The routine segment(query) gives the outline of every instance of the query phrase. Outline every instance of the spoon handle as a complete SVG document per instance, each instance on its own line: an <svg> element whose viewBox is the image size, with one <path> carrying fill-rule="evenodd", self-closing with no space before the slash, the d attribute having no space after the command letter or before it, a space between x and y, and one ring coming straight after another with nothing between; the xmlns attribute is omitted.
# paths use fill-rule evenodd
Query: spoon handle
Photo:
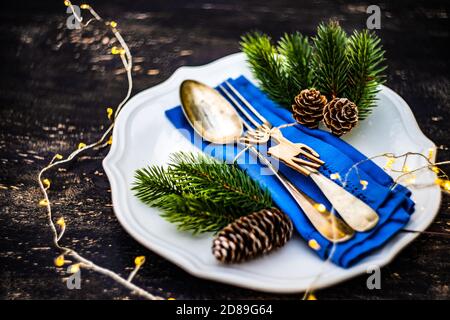
<svg viewBox="0 0 450 320"><path fill-rule="evenodd" d="M338 217L334 215L327 210L321 207L310 198L295 187L289 180L276 170L267 158L258 151L255 147L251 146L250 150L258 156L261 160L274 174L280 181L290 194L305 214L311 223L320 234L328 240L335 243L343 242L349 240L354 234L354 230Z"/></svg>
<svg viewBox="0 0 450 320"><path fill-rule="evenodd" d="M324 194L339 214L350 227L357 231L362 232L370 230L377 224L379 217L377 213L373 209L360 199L320 173L316 171L309 175Z"/></svg>
<svg viewBox="0 0 450 320"><path fill-rule="evenodd" d="M367 231L373 228L379 220L379 216L371 207L336 183L324 176L316 169L325 162L318 159L318 154L312 149L306 146L309 152L303 152L302 155L307 157L310 161L297 158L299 151L295 149L298 145L305 146L293 143L284 137L280 130L272 130L275 139L279 142L277 145L268 149L268 154L280 160L288 166L297 171L303 174L311 177L346 223L355 230L361 232ZM317 164L315 167L314 162Z"/></svg>

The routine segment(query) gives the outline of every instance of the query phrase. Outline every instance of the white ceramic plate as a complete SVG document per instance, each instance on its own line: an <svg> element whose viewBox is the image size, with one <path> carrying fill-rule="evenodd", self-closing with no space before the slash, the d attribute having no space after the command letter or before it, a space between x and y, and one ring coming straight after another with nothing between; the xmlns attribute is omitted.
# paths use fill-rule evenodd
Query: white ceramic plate
<svg viewBox="0 0 450 320"><path fill-rule="evenodd" d="M396 236L386 245L350 269L343 269L331 264L324 264L306 245L299 237L294 237L285 247L265 257L241 264L233 265L223 265L217 262L211 253L211 234L196 236L177 231L175 227L161 218L156 209L147 207L136 199L130 190L135 170L151 164L164 164L171 152L193 149L187 140L176 131L165 117L164 111L180 103L178 91L182 81L186 79L196 79L209 85L214 86L229 77L244 75L253 82L254 80L242 53L238 53L223 58L204 66L180 68L165 82L142 92L133 97L124 108L117 120L111 149L103 164L111 185L113 206L118 219L125 229L140 243L196 276L256 290L284 293L299 292L306 290L314 280L319 270L322 276L314 283L315 289L332 285L366 272L367 268L374 265L383 266L390 262L398 252L413 240L417 235L410 233L401 233ZM383 87L379 95L378 106L370 117L344 139L368 156L389 152L399 154L409 151L414 151L426 154L434 145L420 130L410 109L403 99L387 87ZM424 230L433 220L439 209L441 195L438 187L413 189L413 199L416 203L416 210L408 225L409 229ZM421 161L412 159L408 163L411 168L420 165ZM429 173L419 179L434 179Z"/></svg>

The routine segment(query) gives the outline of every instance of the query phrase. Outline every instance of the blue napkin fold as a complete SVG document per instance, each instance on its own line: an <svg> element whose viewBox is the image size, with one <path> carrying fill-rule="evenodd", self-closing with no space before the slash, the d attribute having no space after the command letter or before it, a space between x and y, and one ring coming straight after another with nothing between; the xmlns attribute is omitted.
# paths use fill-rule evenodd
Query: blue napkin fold
<svg viewBox="0 0 450 320"><path fill-rule="evenodd" d="M322 259L326 259L332 252L331 261L340 266L347 268L353 265L376 249L382 246L401 229L405 226L414 210L414 203L410 198L411 192L405 187L398 185L393 189L393 179L372 161L366 161L358 167L358 173L353 169L349 175L345 188L364 201L379 214L380 220L376 227L366 232L358 233L349 241L335 245L332 251L332 243L320 235L311 224L299 207L275 176L264 174L263 167L257 160L248 161L252 156L246 153L247 161L238 161L239 166L262 185L268 188L276 205L291 218L298 232L309 244L314 243L311 247ZM282 129L283 135L292 141L304 143L315 149L326 163L319 169L325 176L329 176L333 173L338 173L343 177L354 164L366 158L363 154L341 139L325 131L306 128L302 124ZM249 81L242 76L236 79L228 80L273 126L294 122L290 111L280 107ZM172 124L194 143L209 154L217 158L231 162L241 148L234 145L215 145L201 140L184 117L183 110L179 106L166 111L166 115ZM281 163L278 169L296 186L317 202L325 205L331 211L331 205L311 179L302 175ZM367 188L363 191L360 179L368 182Z"/></svg>

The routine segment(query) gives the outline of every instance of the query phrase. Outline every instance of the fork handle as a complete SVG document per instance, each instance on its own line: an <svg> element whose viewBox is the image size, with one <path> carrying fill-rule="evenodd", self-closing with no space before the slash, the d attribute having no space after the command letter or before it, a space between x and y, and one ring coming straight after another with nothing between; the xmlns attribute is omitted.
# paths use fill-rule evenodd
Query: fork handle
<svg viewBox="0 0 450 320"><path fill-rule="evenodd" d="M267 158L258 151L255 147L251 146L250 149L275 175L293 198L298 205L302 210L308 219L318 232L329 241L336 243L344 242L352 238L354 234L354 230L347 225L343 220L329 212L328 210L319 210L316 205L316 203L293 185L289 180L276 170Z"/></svg>
<svg viewBox="0 0 450 320"><path fill-rule="evenodd" d="M313 168L308 167L301 162L305 160L293 158L283 158L281 150L273 149L269 148L269 154L272 156L280 160L288 166L297 171L307 176L310 176L346 223L355 230L361 232L367 231L373 228L377 223L379 219L378 215L371 207L336 183L322 175L320 172Z"/></svg>
<svg viewBox="0 0 450 320"><path fill-rule="evenodd" d="M361 200L331 180L321 174L314 165L319 161L323 164L324 162L319 159L315 155L304 152L300 154L312 160L311 162L296 158L291 155L295 154L290 152L296 145L284 137L279 129L273 131L273 137L279 144L274 147L269 148L269 154L277 158L293 169L305 175L310 176L327 198L346 223L355 230L361 232L367 231L373 228L378 223L379 217L377 213L369 206Z"/></svg>

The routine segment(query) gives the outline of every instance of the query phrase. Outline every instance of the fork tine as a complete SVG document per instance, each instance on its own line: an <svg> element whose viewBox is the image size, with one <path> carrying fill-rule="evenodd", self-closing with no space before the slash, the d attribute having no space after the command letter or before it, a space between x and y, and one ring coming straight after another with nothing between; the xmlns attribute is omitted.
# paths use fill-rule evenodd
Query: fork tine
<svg viewBox="0 0 450 320"><path fill-rule="evenodd" d="M224 81L227 86L256 117L264 123L258 124L256 120L251 116L226 88L222 85L219 86L220 89L245 116L256 128L263 129L271 130L272 128L271 124L242 96L228 81ZM299 154L312 161L312 167L319 167L325 162L319 159L320 155L313 149L307 145L303 144L296 144L300 146ZM268 141L263 138L263 134L258 130L250 129L247 124L246 128L247 130L247 135L250 139L255 140L261 139L265 141ZM306 165L311 163L307 161L301 160L298 164ZM288 143L292 143L291 141L283 137L281 138Z"/></svg>
<svg viewBox="0 0 450 320"><path fill-rule="evenodd" d="M306 158L311 160L320 165L323 165L325 162L322 160L317 157L319 156L316 156L308 152L305 152L303 149L300 153L300 155L302 155Z"/></svg>
<svg viewBox="0 0 450 320"><path fill-rule="evenodd" d="M242 107L230 93L226 88L221 85L219 85L219 89L229 98L234 106L238 108L247 119L249 121L256 127L260 126L261 124L259 123Z"/></svg>
<svg viewBox="0 0 450 320"><path fill-rule="evenodd" d="M316 151L307 145L305 144L301 144L301 146L302 150L306 152L307 153L308 153L317 158L320 156Z"/></svg>
<svg viewBox="0 0 450 320"><path fill-rule="evenodd" d="M271 127L270 123L249 103L228 81L225 81L225 83L231 90L242 102L259 120L270 127Z"/></svg>

